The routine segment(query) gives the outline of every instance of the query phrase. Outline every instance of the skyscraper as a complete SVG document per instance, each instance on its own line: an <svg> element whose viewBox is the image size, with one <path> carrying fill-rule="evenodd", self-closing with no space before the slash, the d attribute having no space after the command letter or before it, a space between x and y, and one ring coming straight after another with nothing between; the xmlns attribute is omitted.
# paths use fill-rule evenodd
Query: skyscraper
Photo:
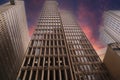
<svg viewBox="0 0 120 80"><path fill-rule="evenodd" d="M120 80L120 67L119 69L120 65L120 61L119 63L120 59L120 43L112 43L108 45L108 48L106 52L105 57L103 61L106 66L111 74L113 76L114 80Z"/></svg>
<svg viewBox="0 0 120 80"><path fill-rule="evenodd" d="M101 41L103 41L106 45L110 43L119 42L120 42L120 35L119 37L120 33L120 11L116 11L112 10L114 11L111 10L109 11L104 12L103 19L103 25L100 26L102 26L100 32L100 37Z"/></svg>
<svg viewBox="0 0 120 80"><path fill-rule="evenodd" d="M29 46L27 50L26 56L20 69L19 73L17 77L17 80L111 80L111 78L104 65L101 61L99 57L96 53L89 41L75 20L74 17L69 11L63 10L58 9L58 3L55 1L57 0L46 0L44 5L41 11L37 26L34 32L31 40L29 44Z"/></svg>
<svg viewBox="0 0 120 80"><path fill-rule="evenodd" d="M24 6L24 2L22 1L16 1L16 3L11 5L10 3L6 3L0 6L0 80L14 80L16 79L17 73L24 58L26 49L27 49L29 40L28 32L26 19Z"/></svg>

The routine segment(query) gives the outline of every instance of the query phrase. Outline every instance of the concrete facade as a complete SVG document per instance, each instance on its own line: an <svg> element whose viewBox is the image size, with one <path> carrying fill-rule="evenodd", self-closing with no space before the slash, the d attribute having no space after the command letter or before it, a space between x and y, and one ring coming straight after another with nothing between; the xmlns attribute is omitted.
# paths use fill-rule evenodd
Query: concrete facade
<svg viewBox="0 0 120 80"><path fill-rule="evenodd" d="M114 80L120 80L120 43L111 43L113 44L109 44L108 47L107 51L105 55L105 57L103 61L106 66L111 74L114 78Z"/></svg>
<svg viewBox="0 0 120 80"><path fill-rule="evenodd" d="M112 79L99 57L93 48L91 44L84 33L80 27L77 23L75 17L74 19L74 15L70 12L66 10L62 10L62 11L58 8L58 4L56 0L46 0L44 5L40 13L40 17L39 17L37 26L34 32L28 48L26 54L27 54L20 69L19 73L17 77L17 80L110 80Z"/></svg>
<svg viewBox="0 0 120 80"><path fill-rule="evenodd" d="M25 12L24 3L23 1L16 1L16 4L14 5L12 5L9 3L4 4L0 6L0 79L3 80L15 80L16 77L21 64L22 64L23 59L25 55L25 52L28 46L29 38L27 25Z"/></svg>

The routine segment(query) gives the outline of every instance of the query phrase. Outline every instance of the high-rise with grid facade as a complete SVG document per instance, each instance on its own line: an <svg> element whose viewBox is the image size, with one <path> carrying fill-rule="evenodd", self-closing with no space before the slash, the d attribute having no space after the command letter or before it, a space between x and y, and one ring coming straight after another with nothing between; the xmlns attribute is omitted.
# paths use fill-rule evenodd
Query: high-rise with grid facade
<svg viewBox="0 0 120 80"><path fill-rule="evenodd" d="M28 30L27 25L25 11L24 6L24 2L22 1L16 1L16 4L12 5L10 3L6 3L2 5L0 5L0 80L15 80L20 67L23 61L25 54L25 52L28 46L29 40Z"/></svg>
<svg viewBox="0 0 120 80"><path fill-rule="evenodd" d="M27 54L24 60L17 77L17 80L111 80L111 78L105 67L98 56L87 38L76 22L73 15L68 11L58 9L58 3L54 0L46 0L44 5L41 11L37 26L34 32L27 51Z"/></svg>
<svg viewBox="0 0 120 80"><path fill-rule="evenodd" d="M100 36L101 41L103 41L106 45L110 43L119 42L120 42L120 35L119 37L120 33L120 11L115 10L112 10L104 12L103 19L103 25L101 25Z"/></svg>

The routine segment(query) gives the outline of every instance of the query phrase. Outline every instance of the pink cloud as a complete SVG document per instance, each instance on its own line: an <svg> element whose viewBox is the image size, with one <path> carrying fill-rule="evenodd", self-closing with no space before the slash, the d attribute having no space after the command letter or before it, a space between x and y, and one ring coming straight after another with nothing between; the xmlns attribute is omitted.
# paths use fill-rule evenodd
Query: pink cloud
<svg viewBox="0 0 120 80"><path fill-rule="evenodd" d="M103 48L104 48L104 44L103 46L102 43L97 39L95 39L93 35L91 34L93 34L92 29L88 26L83 25L85 26L81 25L80 25L82 29L91 43L93 46L95 50L99 50Z"/></svg>
<svg viewBox="0 0 120 80"><path fill-rule="evenodd" d="M29 36L31 37L34 31L35 27L36 26L31 26L29 29Z"/></svg>
<svg viewBox="0 0 120 80"><path fill-rule="evenodd" d="M79 13L79 24L82 29L91 43L96 51L101 49L104 48L104 45L100 42L98 38L99 38L98 32L99 28L98 24L97 26L96 16L93 12L88 9L89 8L84 5L82 3L79 8L78 15ZM96 36L97 34L97 38Z"/></svg>

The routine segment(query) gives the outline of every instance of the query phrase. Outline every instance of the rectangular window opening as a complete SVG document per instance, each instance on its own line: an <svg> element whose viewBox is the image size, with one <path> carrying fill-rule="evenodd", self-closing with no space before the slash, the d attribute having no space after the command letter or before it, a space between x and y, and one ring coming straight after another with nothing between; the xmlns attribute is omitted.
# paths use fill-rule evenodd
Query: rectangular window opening
<svg viewBox="0 0 120 80"><path fill-rule="evenodd" d="M50 60L50 66L53 66L53 57L51 57Z"/></svg>
<svg viewBox="0 0 120 80"><path fill-rule="evenodd" d="M40 60L40 66L44 65L43 64L43 57L41 57Z"/></svg>
<svg viewBox="0 0 120 80"><path fill-rule="evenodd" d="M25 71L21 71L19 79L22 80L24 75Z"/></svg>
<svg viewBox="0 0 120 80"><path fill-rule="evenodd" d="M68 68L67 72L68 80L71 80L72 79L70 70Z"/></svg>
<svg viewBox="0 0 120 80"><path fill-rule="evenodd" d="M53 74L53 70L50 70L50 80L55 80L52 78L54 78Z"/></svg>
<svg viewBox="0 0 120 80"><path fill-rule="evenodd" d="M48 71L46 69L44 72L44 80L47 80L47 75Z"/></svg>
<svg viewBox="0 0 120 80"><path fill-rule="evenodd" d="M60 79L59 74L59 70L56 70L56 80L59 80ZM69 80L70 80L70 79L69 78Z"/></svg>
<svg viewBox="0 0 120 80"><path fill-rule="evenodd" d="M36 72L37 71L33 71L32 76L32 80L35 80Z"/></svg>
<svg viewBox="0 0 120 80"><path fill-rule="evenodd" d="M36 80L41 80L42 72L42 70L39 70L38 75L38 79Z"/></svg>
<svg viewBox="0 0 120 80"><path fill-rule="evenodd" d="M42 48L42 55L44 55L44 50L46 49Z"/></svg>
<svg viewBox="0 0 120 80"><path fill-rule="evenodd" d="M29 80L30 72L30 70L28 71L27 72L25 80Z"/></svg>
<svg viewBox="0 0 120 80"><path fill-rule="evenodd" d="M24 64L24 66L28 66L27 65L29 58L26 58Z"/></svg>
<svg viewBox="0 0 120 80"><path fill-rule="evenodd" d="M32 55L36 54L35 53L35 48L33 48Z"/></svg>
<svg viewBox="0 0 120 80"><path fill-rule="evenodd" d="M68 60L67 56L66 58L65 56L65 64L68 65L69 65Z"/></svg>
<svg viewBox="0 0 120 80"><path fill-rule="evenodd" d="M29 48L28 51L28 55L30 55L32 48Z"/></svg>
<svg viewBox="0 0 120 80"><path fill-rule="evenodd" d="M62 80L67 80L65 78L65 74L64 70L61 70L62 78Z"/></svg>
<svg viewBox="0 0 120 80"><path fill-rule="evenodd" d="M30 58L30 63L29 61L28 66L32 66L33 62L33 58Z"/></svg>

